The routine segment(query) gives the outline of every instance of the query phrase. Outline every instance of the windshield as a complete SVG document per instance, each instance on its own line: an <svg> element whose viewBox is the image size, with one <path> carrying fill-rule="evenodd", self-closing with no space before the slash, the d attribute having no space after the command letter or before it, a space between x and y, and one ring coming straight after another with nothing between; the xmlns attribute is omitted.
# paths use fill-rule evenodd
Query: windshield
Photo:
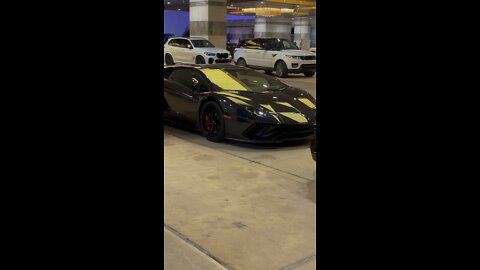
<svg viewBox="0 0 480 270"><path fill-rule="evenodd" d="M208 48L215 47L214 45L207 40L191 40L191 43L192 41L194 47L201 48Z"/></svg>
<svg viewBox="0 0 480 270"><path fill-rule="evenodd" d="M235 69L202 69L201 70L216 87L220 90L248 91L253 92L279 91L284 89L288 86L278 80L269 76L265 75L253 70Z"/></svg>
<svg viewBox="0 0 480 270"><path fill-rule="evenodd" d="M283 49L287 50L292 49L296 50L300 49L295 45L296 44L292 42L287 40L281 40Z"/></svg>

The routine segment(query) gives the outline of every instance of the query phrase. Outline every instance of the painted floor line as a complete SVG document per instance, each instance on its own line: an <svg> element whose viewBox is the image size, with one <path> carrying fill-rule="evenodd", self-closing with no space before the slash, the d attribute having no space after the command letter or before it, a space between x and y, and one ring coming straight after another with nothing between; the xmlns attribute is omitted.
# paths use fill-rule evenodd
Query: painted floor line
<svg viewBox="0 0 480 270"><path fill-rule="evenodd" d="M203 253L228 270L234 270L232 267L225 263L220 260L204 248L191 240L189 238L182 234L172 227L164 223L164 228L171 232L189 244L194 247L198 250Z"/></svg>
<svg viewBox="0 0 480 270"><path fill-rule="evenodd" d="M298 261L294 263L280 269L278 270L290 270L298 267L304 264L316 259L316 254L309 256Z"/></svg>

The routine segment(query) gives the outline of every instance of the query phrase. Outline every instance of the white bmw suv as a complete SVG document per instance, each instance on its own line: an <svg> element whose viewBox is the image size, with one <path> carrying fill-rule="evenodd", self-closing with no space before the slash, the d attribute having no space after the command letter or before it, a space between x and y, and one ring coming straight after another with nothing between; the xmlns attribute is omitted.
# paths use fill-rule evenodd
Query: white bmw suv
<svg viewBox="0 0 480 270"><path fill-rule="evenodd" d="M286 39L272 38L255 38L257 39L242 40L239 44L234 53L234 61L237 65L256 69L265 70L265 73L270 74L273 70L278 77L287 77L289 73L304 73L305 76L310 77L314 75L316 71L316 54L312 52L304 50L300 50L294 43Z"/></svg>
<svg viewBox="0 0 480 270"><path fill-rule="evenodd" d="M219 48L215 48L215 46L206 39L202 38L194 38L175 37L167 40L164 46L165 65L172 65L176 63L212 64L215 63L230 63L232 59L231 55L227 50Z"/></svg>

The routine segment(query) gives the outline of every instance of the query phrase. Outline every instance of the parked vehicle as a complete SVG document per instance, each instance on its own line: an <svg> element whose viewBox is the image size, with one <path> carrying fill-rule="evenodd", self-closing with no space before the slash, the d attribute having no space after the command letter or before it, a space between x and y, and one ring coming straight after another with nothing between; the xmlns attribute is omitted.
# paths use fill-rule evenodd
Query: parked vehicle
<svg viewBox="0 0 480 270"><path fill-rule="evenodd" d="M206 39L195 37L190 38L178 37L170 38L164 46L165 65L172 65L176 63L191 63L195 64L230 63L232 59L228 51L220 48L215 48L215 46Z"/></svg>
<svg viewBox="0 0 480 270"><path fill-rule="evenodd" d="M308 78L314 75L316 71L316 54L305 50L301 50L292 42L286 39L270 38L259 38L255 39L244 40L240 42L235 50L234 61L238 66L247 67L255 69L264 70L267 75L274 71L278 77L287 77L289 73L304 73Z"/></svg>
<svg viewBox="0 0 480 270"><path fill-rule="evenodd" d="M210 141L219 142L226 138L234 140L252 142L281 142L295 140L311 139L314 133L313 125L316 120L316 101L309 93L303 90L291 87L273 77L265 75L250 69L227 64L214 64L212 65L178 65L165 67L164 88L164 117L191 124L199 128L205 137Z"/></svg>

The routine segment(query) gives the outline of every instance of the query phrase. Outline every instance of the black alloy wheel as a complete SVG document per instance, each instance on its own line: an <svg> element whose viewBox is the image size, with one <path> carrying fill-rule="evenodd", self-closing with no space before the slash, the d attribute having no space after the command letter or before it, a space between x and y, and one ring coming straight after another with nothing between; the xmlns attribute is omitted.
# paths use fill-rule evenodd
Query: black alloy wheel
<svg viewBox="0 0 480 270"><path fill-rule="evenodd" d="M198 64L205 64L205 59L201 56L197 56L195 60L195 63Z"/></svg>
<svg viewBox="0 0 480 270"><path fill-rule="evenodd" d="M220 142L224 140L225 132L225 124L224 120L223 113L220 107L217 103L212 101L208 101L202 108L200 113L201 129L204 136L209 140L215 142Z"/></svg>
<svg viewBox="0 0 480 270"><path fill-rule="evenodd" d="M288 70L286 65L285 62L281 61L279 61L275 64L275 68L276 74L277 76L283 78L287 77L288 73Z"/></svg>
<svg viewBox="0 0 480 270"><path fill-rule="evenodd" d="M245 67L247 66L246 61L242 58L240 58L237 62L237 66Z"/></svg>
<svg viewBox="0 0 480 270"><path fill-rule="evenodd" d="M173 57L169 54L166 54L165 57L165 61L166 65L174 65Z"/></svg>
<svg viewBox="0 0 480 270"><path fill-rule="evenodd" d="M311 77L316 73L314 72L306 72L303 74L307 77Z"/></svg>

